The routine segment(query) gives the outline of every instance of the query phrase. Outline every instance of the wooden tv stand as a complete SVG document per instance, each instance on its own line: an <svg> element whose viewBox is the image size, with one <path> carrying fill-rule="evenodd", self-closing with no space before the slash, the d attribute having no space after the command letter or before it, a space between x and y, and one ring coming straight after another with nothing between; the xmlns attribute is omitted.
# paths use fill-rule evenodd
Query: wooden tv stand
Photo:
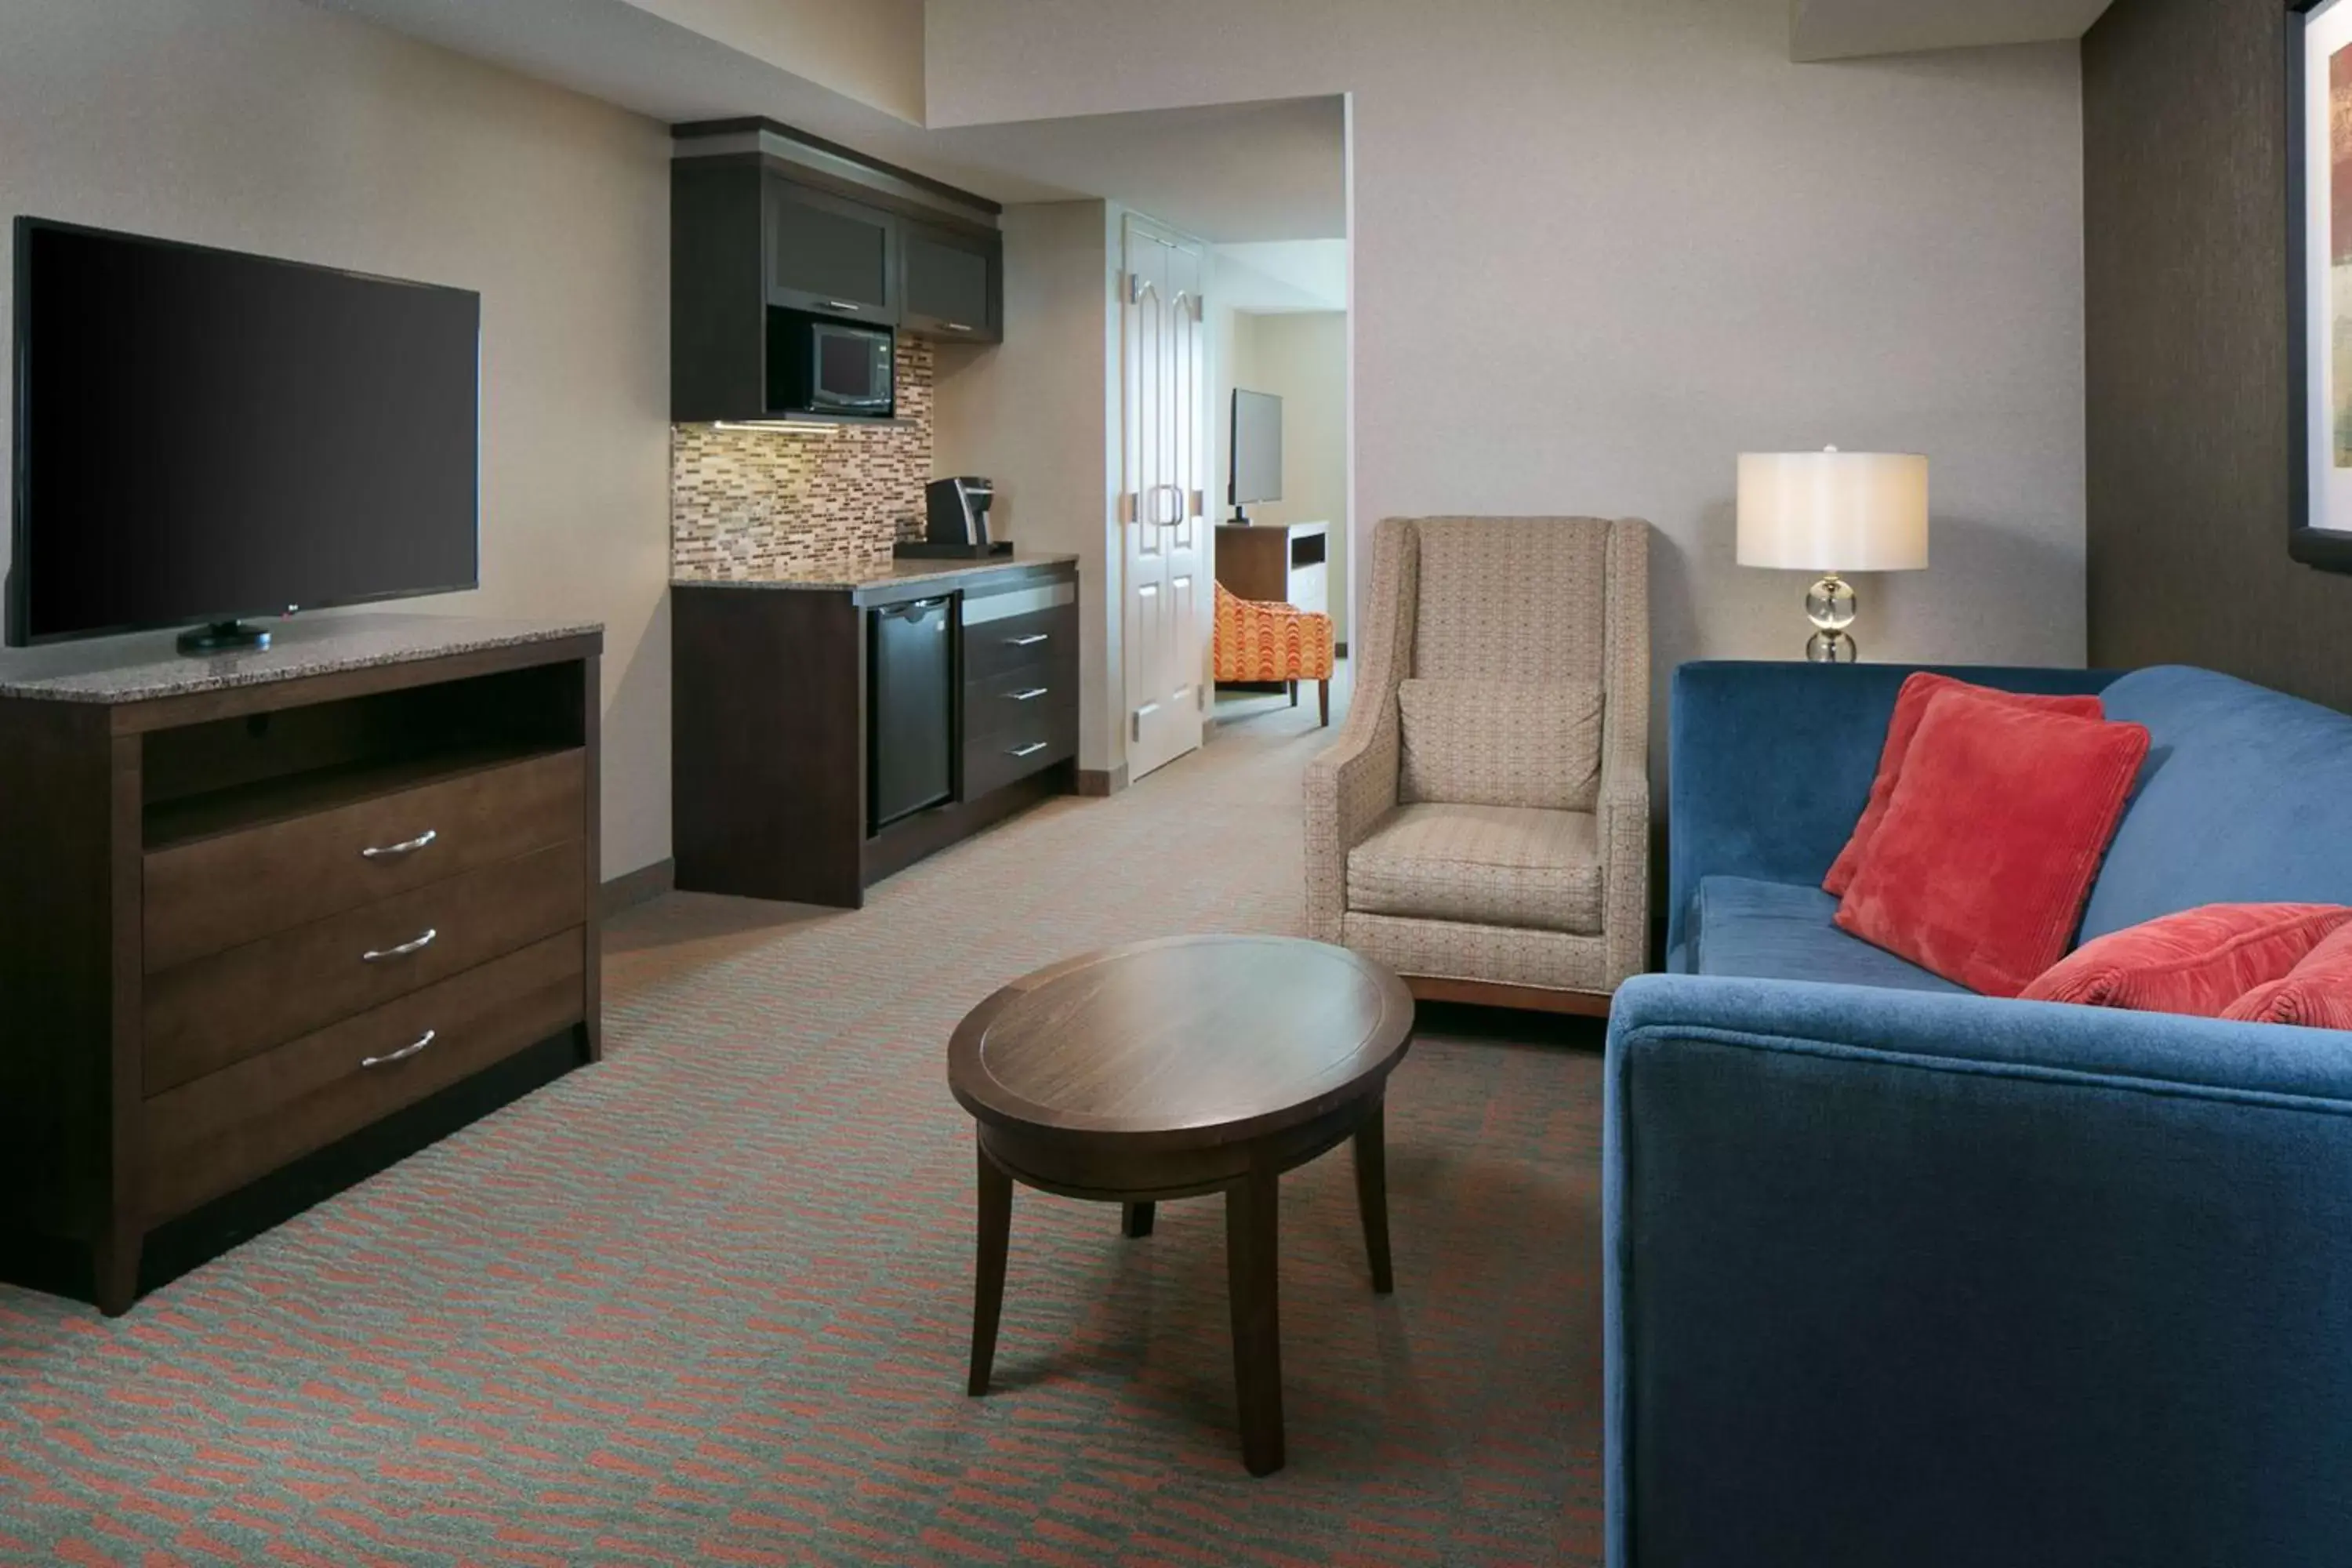
<svg viewBox="0 0 2352 1568"><path fill-rule="evenodd" d="M89 1298L110 1315L126 1311L140 1289L142 1244L154 1232L397 1122L404 1125L537 1047L597 1057L599 626L366 615L289 625L268 650L193 659L173 653L170 633L0 653L0 1275Z"/></svg>

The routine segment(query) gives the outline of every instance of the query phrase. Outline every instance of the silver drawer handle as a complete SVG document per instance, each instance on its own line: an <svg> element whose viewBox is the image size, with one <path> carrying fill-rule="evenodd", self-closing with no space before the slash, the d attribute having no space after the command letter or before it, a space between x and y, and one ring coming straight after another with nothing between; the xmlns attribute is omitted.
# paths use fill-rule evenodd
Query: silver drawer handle
<svg viewBox="0 0 2352 1568"><path fill-rule="evenodd" d="M404 857L416 852L437 841L437 830L428 830L415 837L394 845L366 847L361 851L362 858L372 860Z"/></svg>
<svg viewBox="0 0 2352 1568"><path fill-rule="evenodd" d="M1009 751L1008 755L1016 758L1025 758L1047 748L1048 742L1042 741Z"/></svg>
<svg viewBox="0 0 2352 1568"><path fill-rule="evenodd" d="M1027 647L1049 641L1050 634L1039 633L1018 637L1005 639L1006 646L1016 647Z"/></svg>
<svg viewBox="0 0 2352 1568"><path fill-rule="evenodd" d="M361 1065L364 1069L401 1061L419 1054L436 1040L436 1031L428 1028L420 1038L407 1046L384 1056L364 1058Z"/></svg>
<svg viewBox="0 0 2352 1568"><path fill-rule="evenodd" d="M1045 687L1039 687L1022 691L1007 694L1007 700L1017 702L1024 702L1035 700L1048 694L1049 689Z"/></svg>
<svg viewBox="0 0 2352 1568"><path fill-rule="evenodd" d="M943 321L942 325L944 330L959 332L968 332L973 330L969 324L953 321Z"/></svg>
<svg viewBox="0 0 2352 1568"><path fill-rule="evenodd" d="M429 928L416 938L388 949L366 951L362 955L362 962L372 963L393 958L403 957L420 952L433 943L437 939L437 929Z"/></svg>
<svg viewBox="0 0 2352 1568"><path fill-rule="evenodd" d="M842 311L856 311L866 308L856 303L835 299L827 299L824 302L828 308Z"/></svg>

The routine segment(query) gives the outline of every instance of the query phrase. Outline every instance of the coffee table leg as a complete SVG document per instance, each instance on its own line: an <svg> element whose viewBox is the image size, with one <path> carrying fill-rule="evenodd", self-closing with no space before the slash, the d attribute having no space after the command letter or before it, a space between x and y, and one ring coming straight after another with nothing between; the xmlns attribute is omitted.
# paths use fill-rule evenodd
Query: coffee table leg
<svg viewBox="0 0 2352 1568"><path fill-rule="evenodd" d="M978 1154L978 1226L972 1339L968 1394L976 1397L987 1392L999 1326L1007 1261L1013 1183L982 1149Z"/></svg>
<svg viewBox="0 0 2352 1568"><path fill-rule="evenodd" d="M1124 1204L1123 1234L1129 1238L1147 1237L1154 1232L1155 1204L1149 1202Z"/></svg>
<svg viewBox="0 0 2352 1568"><path fill-rule="evenodd" d="M1385 1176L1384 1103L1376 1102L1354 1132L1353 1157L1360 1211L1376 1293L1388 1294L1393 1290Z"/></svg>
<svg viewBox="0 0 2352 1568"><path fill-rule="evenodd" d="M1229 1283L1239 1410L1245 1468L1260 1477L1281 1468L1285 1463L1278 1316L1277 1241L1278 1194L1276 1175L1270 1172L1255 1172L1226 1191Z"/></svg>

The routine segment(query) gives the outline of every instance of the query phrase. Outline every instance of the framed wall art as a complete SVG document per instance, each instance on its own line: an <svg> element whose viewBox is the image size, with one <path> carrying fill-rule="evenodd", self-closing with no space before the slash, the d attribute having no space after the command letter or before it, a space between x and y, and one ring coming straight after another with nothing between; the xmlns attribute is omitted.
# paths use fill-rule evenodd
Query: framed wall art
<svg viewBox="0 0 2352 1568"><path fill-rule="evenodd" d="M2289 552L2294 559L2323 569L2352 572L2352 0L2289 0L2287 26L2290 353L2295 404Z"/></svg>

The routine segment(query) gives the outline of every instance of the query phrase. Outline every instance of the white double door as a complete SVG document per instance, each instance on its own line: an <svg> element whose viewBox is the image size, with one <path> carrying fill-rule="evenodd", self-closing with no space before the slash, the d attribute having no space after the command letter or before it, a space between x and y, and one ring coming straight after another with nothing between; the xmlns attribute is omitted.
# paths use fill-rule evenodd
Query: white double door
<svg viewBox="0 0 2352 1568"><path fill-rule="evenodd" d="M1208 438L1206 314L1202 298L1206 269L1202 245L1131 214L1124 219L1122 428L1123 647L1129 777L1133 780L1201 746L1207 700L1203 652L1210 597L1204 583L1211 565L1205 487L1213 447Z"/></svg>

